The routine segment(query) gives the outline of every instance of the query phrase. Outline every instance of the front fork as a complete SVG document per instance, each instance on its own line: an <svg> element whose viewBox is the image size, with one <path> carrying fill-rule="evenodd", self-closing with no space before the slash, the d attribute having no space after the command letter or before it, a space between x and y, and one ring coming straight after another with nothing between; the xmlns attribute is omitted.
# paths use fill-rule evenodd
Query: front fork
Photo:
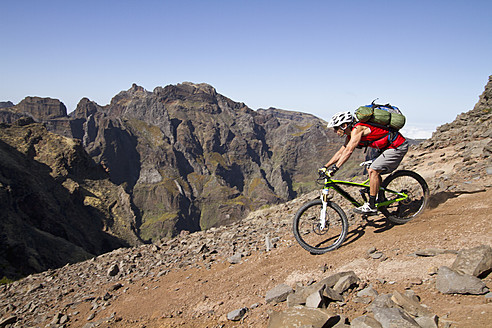
<svg viewBox="0 0 492 328"><path fill-rule="evenodd" d="M320 218L319 227L320 231L323 231L325 229L326 225L326 213L328 198L329 190L327 189L323 189L321 195L322 204L322 208L320 214Z"/></svg>

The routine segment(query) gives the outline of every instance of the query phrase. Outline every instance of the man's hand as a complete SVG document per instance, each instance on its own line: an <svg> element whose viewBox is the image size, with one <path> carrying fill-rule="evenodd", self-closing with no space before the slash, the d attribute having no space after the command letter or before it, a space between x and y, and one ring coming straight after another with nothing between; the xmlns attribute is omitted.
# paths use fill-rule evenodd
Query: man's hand
<svg viewBox="0 0 492 328"><path fill-rule="evenodd" d="M334 164L329 168L327 170L326 175L331 178L331 177L335 176L334 175L339 169L336 164Z"/></svg>
<svg viewBox="0 0 492 328"><path fill-rule="evenodd" d="M318 171L320 174L324 174L329 177L333 177L336 172L337 172L339 168L335 165L337 164L334 164L328 168L327 167L323 167L318 170Z"/></svg>

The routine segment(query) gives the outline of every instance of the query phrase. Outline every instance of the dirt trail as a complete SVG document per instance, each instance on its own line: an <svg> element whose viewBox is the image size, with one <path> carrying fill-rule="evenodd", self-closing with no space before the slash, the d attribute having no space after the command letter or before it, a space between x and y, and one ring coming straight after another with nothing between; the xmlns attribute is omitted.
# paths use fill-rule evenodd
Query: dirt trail
<svg viewBox="0 0 492 328"><path fill-rule="evenodd" d="M269 313L287 308L285 303L275 305L265 304L265 293L282 282L294 287L296 283L306 283L311 280L318 280L336 272L352 270L364 281L371 283L380 294L411 288L441 321L451 323L451 327L490 327L492 320L492 303L486 303L484 296L460 295L443 295L435 289L435 275L430 274L442 265L450 266L456 257L452 254L443 254L432 257L411 256L415 251L432 248L455 250L477 246L483 244L492 245L492 227L490 223L492 191L457 195L453 194L440 196L453 196L434 208L429 209L417 219L401 226L389 226L380 218L375 221L361 221L350 227L349 237L339 250L318 256L312 255L302 249L295 241L290 231L286 231L275 249L269 252L254 252L239 263L234 265L224 261L213 264L210 269L179 269L159 278L146 278L132 284L122 281L128 288L116 298L108 309L101 311L95 319L114 316L113 321L101 323L100 327L267 327ZM336 312L352 319L363 314L367 305L347 301L345 305L332 307ZM70 327L85 326L90 310L87 304L77 309L79 313L71 319ZM248 306L248 312L241 322L227 321L227 312ZM385 260L375 260L366 256L367 250L372 247L384 253ZM492 290L492 274L483 280Z"/></svg>

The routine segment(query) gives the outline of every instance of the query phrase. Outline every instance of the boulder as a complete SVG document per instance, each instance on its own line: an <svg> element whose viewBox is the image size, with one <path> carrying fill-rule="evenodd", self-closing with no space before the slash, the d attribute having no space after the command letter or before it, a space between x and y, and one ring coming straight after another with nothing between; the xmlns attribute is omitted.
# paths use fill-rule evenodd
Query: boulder
<svg viewBox="0 0 492 328"><path fill-rule="evenodd" d="M111 265L111 266L108 270L107 274L109 275L107 276L116 276L119 272L120 270L118 264L114 263L116 264Z"/></svg>
<svg viewBox="0 0 492 328"><path fill-rule="evenodd" d="M418 302L412 298L398 292L399 291L394 291L392 295L391 300L395 302L399 306L404 309L407 313L415 317L423 316L428 317L432 315L428 309L424 307Z"/></svg>
<svg viewBox="0 0 492 328"><path fill-rule="evenodd" d="M360 297L376 297L379 295L377 291L374 289L372 285L370 285L357 293L357 296Z"/></svg>
<svg viewBox="0 0 492 328"><path fill-rule="evenodd" d="M338 315L335 315L325 310L302 307L293 307L295 308L290 308L282 312L277 312L271 315L268 325L268 328L310 327L314 328L331 327L340 322L342 318Z"/></svg>
<svg viewBox="0 0 492 328"><path fill-rule="evenodd" d="M381 307L379 308L375 308L373 311L375 319L380 323L383 328L421 328L419 324L409 315L405 313L405 312L398 308L393 308Z"/></svg>
<svg viewBox="0 0 492 328"><path fill-rule="evenodd" d="M460 250L456 259L450 268L461 273L472 275L477 277L492 270L492 248L486 245L482 245L474 248Z"/></svg>
<svg viewBox="0 0 492 328"><path fill-rule="evenodd" d="M374 312L374 309L378 308L391 307L389 308L396 307L397 307L397 304L391 299L393 295L389 294L384 294L377 296L369 307L369 311L370 310Z"/></svg>
<svg viewBox="0 0 492 328"><path fill-rule="evenodd" d="M378 321L371 317L366 315L364 315L353 319L350 326L354 328L381 328L383 327Z"/></svg>
<svg viewBox="0 0 492 328"><path fill-rule="evenodd" d="M277 303L282 302L286 300L289 294L293 293L293 289L289 286L285 284L281 284L276 286L272 289L267 292L266 295L265 299L267 303L271 303L272 302Z"/></svg>
<svg viewBox="0 0 492 328"><path fill-rule="evenodd" d="M15 316L10 316L0 319L0 327L6 327L6 326L15 324L17 321L17 317Z"/></svg>
<svg viewBox="0 0 492 328"><path fill-rule="evenodd" d="M306 297L302 291L296 291L296 292L289 294L287 298L287 306L289 307L293 307L297 305L305 305L306 301Z"/></svg>
<svg viewBox="0 0 492 328"><path fill-rule="evenodd" d="M446 266L441 266L438 271L436 281L436 287L441 293L448 294L474 294L479 295L487 293L488 289L484 283L478 278L472 275L459 273Z"/></svg>
<svg viewBox="0 0 492 328"><path fill-rule="evenodd" d="M353 271L348 271L346 272L342 272L331 275L314 284L312 288L316 289L324 285L324 286L329 287L335 289L335 285L337 285L336 291L340 293L344 291L360 280Z"/></svg>
<svg viewBox="0 0 492 328"><path fill-rule="evenodd" d="M339 301L343 301L343 296L332 288L328 287L325 287L322 295L328 300Z"/></svg>
<svg viewBox="0 0 492 328"><path fill-rule="evenodd" d="M358 283L359 279L352 271L351 273L341 277L333 287L333 290L340 294L341 294L352 287Z"/></svg>
<svg viewBox="0 0 492 328"><path fill-rule="evenodd" d="M241 262L242 254L240 253L235 253L235 254L227 258L229 259L226 260L232 264L237 264Z"/></svg>
<svg viewBox="0 0 492 328"><path fill-rule="evenodd" d="M430 316L419 317L415 318L415 320L422 328L438 328L438 316L436 315L432 315Z"/></svg>
<svg viewBox="0 0 492 328"><path fill-rule="evenodd" d="M324 304L324 300L322 294L322 290L318 290L310 295L306 298L306 307L311 308L319 308L323 306Z"/></svg>

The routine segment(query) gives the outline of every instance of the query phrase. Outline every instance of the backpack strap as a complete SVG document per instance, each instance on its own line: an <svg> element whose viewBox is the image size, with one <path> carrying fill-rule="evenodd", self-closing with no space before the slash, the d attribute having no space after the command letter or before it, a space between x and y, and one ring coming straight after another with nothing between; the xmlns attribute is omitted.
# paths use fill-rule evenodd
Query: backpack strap
<svg viewBox="0 0 492 328"><path fill-rule="evenodd" d="M377 104L374 102L378 99L374 100L373 101L370 106L374 109L377 108L383 108L381 107L390 108L394 108L394 106L389 103L385 104L386 105L381 104Z"/></svg>
<svg viewBox="0 0 492 328"><path fill-rule="evenodd" d="M360 149L365 148L364 152L366 152L368 147L375 142L383 139L387 138L388 140L385 147L378 149L382 151L383 151L387 149L397 138L399 133L398 130L392 128L381 124L370 122L364 122L364 125L365 124L380 128L385 130L388 131L388 134L379 139L378 139L371 141L361 141L357 147L358 148Z"/></svg>

